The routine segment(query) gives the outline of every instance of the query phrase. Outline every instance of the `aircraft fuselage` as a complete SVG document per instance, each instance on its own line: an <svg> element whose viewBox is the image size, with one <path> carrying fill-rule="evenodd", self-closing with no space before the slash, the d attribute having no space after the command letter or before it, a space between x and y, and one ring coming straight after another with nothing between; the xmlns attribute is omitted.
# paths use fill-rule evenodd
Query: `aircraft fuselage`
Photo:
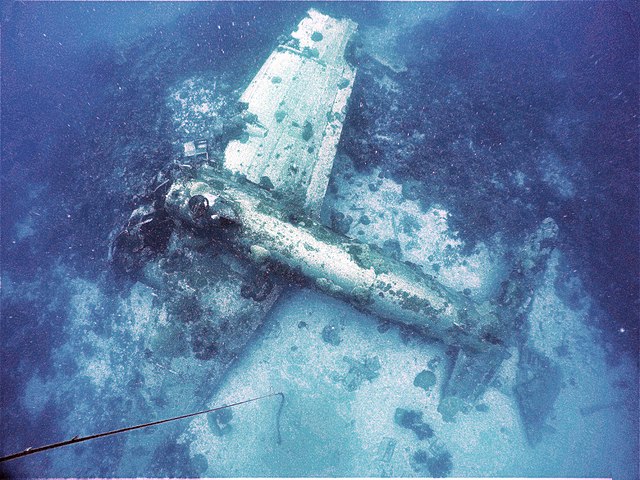
<svg viewBox="0 0 640 480"><path fill-rule="evenodd" d="M268 190L213 166L199 168L197 179L187 179L174 183L167 195L166 206L171 215L204 232L224 229L224 240L238 253L259 264L270 262L283 266L301 275L319 290L348 302L359 309L398 323L408 325L448 344L478 350L485 350L498 343L500 337L497 316L492 313L480 313L476 304L465 296L441 284L433 277L426 274L417 266L396 260L385 255L376 247L357 241L335 232L309 217L287 208L286 203Z"/></svg>

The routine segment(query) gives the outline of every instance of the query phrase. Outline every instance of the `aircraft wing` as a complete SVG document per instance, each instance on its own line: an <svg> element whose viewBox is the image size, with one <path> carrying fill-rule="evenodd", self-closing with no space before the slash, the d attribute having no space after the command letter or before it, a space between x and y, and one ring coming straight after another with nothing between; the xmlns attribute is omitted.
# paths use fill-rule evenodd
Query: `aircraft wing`
<svg viewBox="0 0 640 480"><path fill-rule="evenodd" d="M344 56L347 44L358 25L349 19L335 19L312 9L291 35L290 40L276 49L269 57L243 94L240 100L248 105L249 123L242 137L229 143L226 149L224 163L226 168L233 172L244 175L250 181L281 194L287 205L300 208L308 214L318 216L324 199L356 72L347 62Z"/></svg>

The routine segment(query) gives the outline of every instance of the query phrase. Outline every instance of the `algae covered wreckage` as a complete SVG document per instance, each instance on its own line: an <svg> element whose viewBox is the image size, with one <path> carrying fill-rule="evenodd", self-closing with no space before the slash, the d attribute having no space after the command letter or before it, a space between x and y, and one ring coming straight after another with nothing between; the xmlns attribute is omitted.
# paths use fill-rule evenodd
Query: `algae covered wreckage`
<svg viewBox="0 0 640 480"><path fill-rule="evenodd" d="M327 221L321 212L357 72L349 58L357 54L357 25L347 18L336 19L311 9L294 32L271 54L240 98L240 108L234 119L239 134L221 152L208 152L204 139L185 145L185 156L171 175L161 172L123 229L115 232L109 257L117 270L152 287L188 332L174 348L191 348L196 359L209 361L209 381L214 387L248 345L281 294L291 285L309 286L402 327L411 335L436 339L451 346L454 358L437 409L446 421L454 421L458 413L481 407L481 399L504 359L518 354L518 371L513 388L529 441L538 442L560 387L560 375L550 359L529 343L527 316L536 284L553 250L558 226L548 218L526 240L518 258L514 259L496 296L490 301L478 303L467 293L445 285L434 275L388 251L344 235L335 221ZM413 470L432 475L445 475L451 468L451 456L419 412L397 408L394 421L403 428L411 429L426 446L412 457ZM349 371L338 379L350 390L376 378L379 365L375 357L362 360L348 359ZM435 385L431 368L415 379L415 385L427 391ZM158 363L169 346L148 349L148 358ZM382 458L393 456L394 444L390 439L382 447ZM331 329L322 332L326 342L340 342ZM228 420L222 419L216 428L224 435ZM176 374L187 375L192 365L184 365Z"/></svg>

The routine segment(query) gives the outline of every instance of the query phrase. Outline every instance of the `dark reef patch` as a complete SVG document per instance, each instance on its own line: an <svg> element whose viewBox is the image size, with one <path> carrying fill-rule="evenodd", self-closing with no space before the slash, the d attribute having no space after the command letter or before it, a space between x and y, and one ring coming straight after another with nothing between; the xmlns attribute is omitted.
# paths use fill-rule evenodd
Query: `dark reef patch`
<svg viewBox="0 0 640 480"><path fill-rule="evenodd" d="M409 410L401 408L397 408L395 412L394 419L396 424L402 427L413 431L419 440L427 439L433 437L434 433L431 427L427 423L423 421L423 413L416 410Z"/></svg>
<svg viewBox="0 0 640 480"><path fill-rule="evenodd" d="M149 466L149 470L154 476L175 477L180 477L185 478L198 476L200 472L196 468L191 462L188 445L177 442L177 435L172 435L167 438L165 442L159 447L155 451ZM198 462L198 468L202 467L201 462Z"/></svg>
<svg viewBox="0 0 640 480"><path fill-rule="evenodd" d="M416 472L427 473L428 471L429 476L437 478L447 477L452 470L453 466L451 454L447 451L440 451L434 454L423 450L419 450L414 453L411 459L412 466Z"/></svg>

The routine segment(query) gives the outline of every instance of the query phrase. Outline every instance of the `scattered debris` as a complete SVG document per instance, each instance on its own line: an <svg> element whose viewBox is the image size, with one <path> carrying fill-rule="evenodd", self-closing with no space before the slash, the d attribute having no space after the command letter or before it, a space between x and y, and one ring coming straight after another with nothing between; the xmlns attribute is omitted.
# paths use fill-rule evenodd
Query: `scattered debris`
<svg viewBox="0 0 640 480"><path fill-rule="evenodd" d="M561 389L561 370L550 359L532 347L524 346L521 350L514 391L527 438L530 444L535 445L541 441L543 432L549 430L546 423Z"/></svg>
<svg viewBox="0 0 640 480"><path fill-rule="evenodd" d="M341 342L340 334L340 330L338 326L331 324L325 326L323 330L321 335L324 342L334 346L338 346Z"/></svg>
<svg viewBox="0 0 640 480"><path fill-rule="evenodd" d="M469 409L469 405L457 396L444 396L439 404L437 411L441 414L442 418L445 422L454 423L456 415L461 412L462 413L467 413Z"/></svg>
<svg viewBox="0 0 640 480"><path fill-rule="evenodd" d="M428 370L422 370L415 378L413 384L417 387L424 389L427 393L436 383L436 375L432 371Z"/></svg>
<svg viewBox="0 0 640 480"><path fill-rule="evenodd" d="M429 361L427 365L430 370L435 370L438 366L440 363L441 359L439 356L435 356L434 358Z"/></svg>
<svg viewBox="0 0 640 480"><path fill-rule="evenodd" d="M230 423L233 417L232 409L224 409L215 412L209 415L208 420L208 424L211 431L214 435L218 436L222 436L230 434L232 430Z"/></svg>
<svg viewBox="0 0 640 480"><path fill-rule="evenodd" d="M371 382L379 376L379 371L381 367L379 360L377 356L372 358L366 357L361 361L345 356L343 359L349 366L348 372L342 376L336 373L333 374L333 380L344 385L347 390L352 392L358 390L365 380Z"/></svg>
<svg viewBox="0 0 640 480"><path fill-rule="evenodd" d="M377 456L377 460L383 462L387 463L391 462L397 443L394 439L388 437L384 437L380 443L378 447Z"/></svg>
<svg viewBox="0 0 640 480"><path fill-rule="evenodd" d="M439 442L436 441L431 443L428 450L417 450L412 457L411 462L413 469L422 475L428 472L428 476L433 477L440 478L448 476L453 468L452 457L448 450Z"/></svg>
<svg viewBox="0 0 640 480"><path fill-rule="evenodd" d="M604 410L613 409L625 406L625 401L619 400L620 401L615 401L604 403L599 403L586 407L580 408L580 412L582 416L589 416Z"/></svg>
<svg viewBox="0 0 640 480"><path fill-rule="evenodd" d="M431 427L427 423L423 421L423 413L416 410L409 410L402 408L397 408L395 412L394 419L396 424L402 427L413 431L419 440L427 439L433 437L434 433Z"/></svg>
<svg viewBox="0 0 640 480"><path fill-rule="evenodd" d="M203 155L205 159L208 159L208 141L205 137L194 141L190 141L183 144L184 156L187 157L197 157Z"/></svg>

